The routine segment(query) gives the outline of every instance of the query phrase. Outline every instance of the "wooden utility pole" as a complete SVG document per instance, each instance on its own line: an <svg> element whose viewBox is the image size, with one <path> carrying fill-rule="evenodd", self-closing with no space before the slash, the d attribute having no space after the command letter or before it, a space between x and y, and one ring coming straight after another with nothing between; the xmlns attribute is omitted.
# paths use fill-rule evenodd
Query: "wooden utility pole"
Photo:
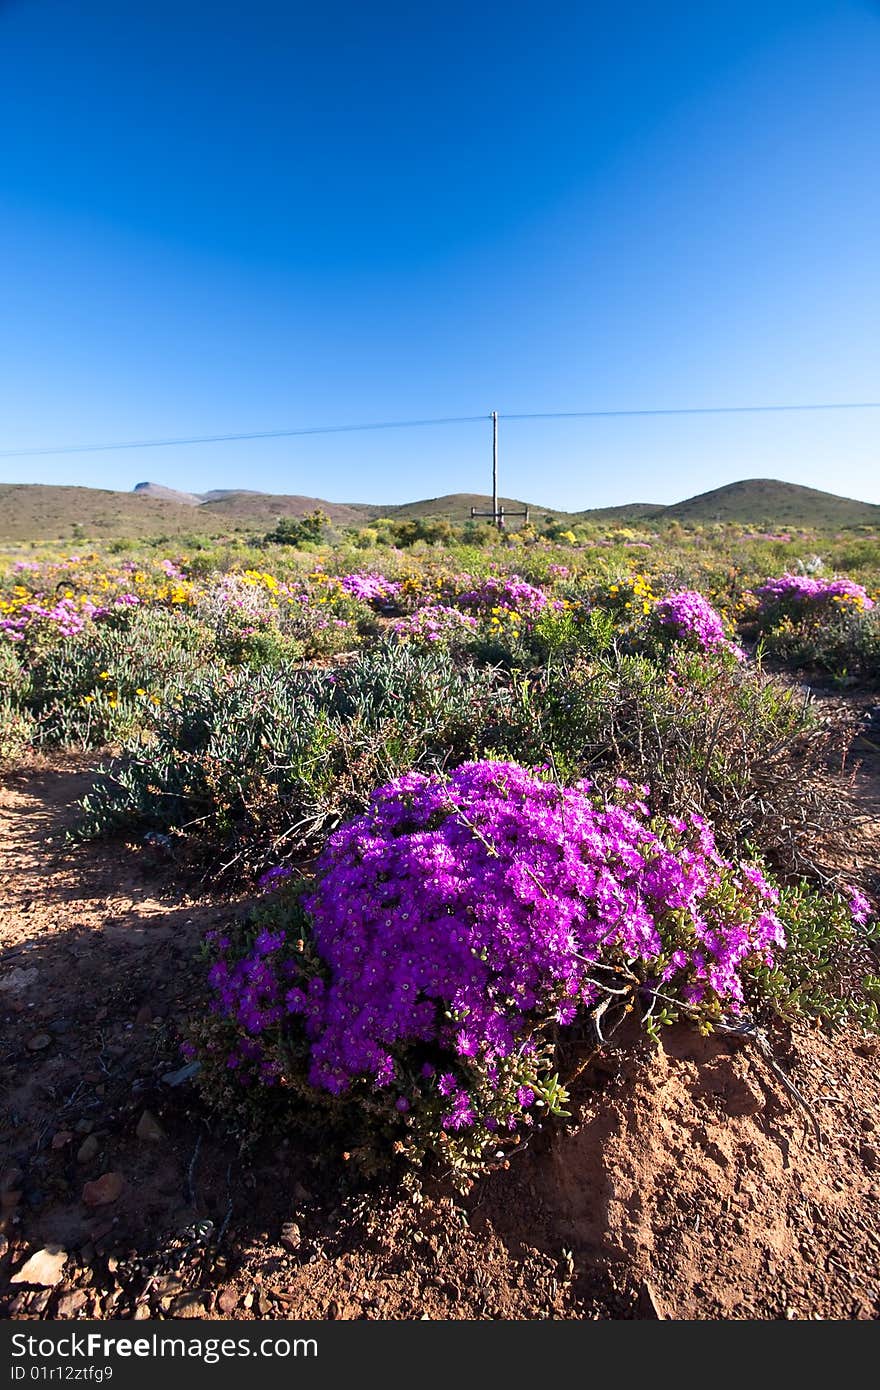
<svg viewBox="0 0 880 1390"><path fill-rule="evenodd" d="M492 423L492 507L491 511L482 511L473 507L471 509L471 518L480 517L490 517L499 530L504 530L505 516L523 516L527 525L529 520L529 509L506 511L503 505L499 507L498 488L498 412L493 410L490 415Z"/></svg>
<svg viewBox="0 0 880 1390"><path fill-rule="evenodd" d="M493 434L492 456L493 460L492 483L492 517L498 520L500 530L503 526L503 518L499 515L498 500L498 413L494 409L491 414Z"/></svg>

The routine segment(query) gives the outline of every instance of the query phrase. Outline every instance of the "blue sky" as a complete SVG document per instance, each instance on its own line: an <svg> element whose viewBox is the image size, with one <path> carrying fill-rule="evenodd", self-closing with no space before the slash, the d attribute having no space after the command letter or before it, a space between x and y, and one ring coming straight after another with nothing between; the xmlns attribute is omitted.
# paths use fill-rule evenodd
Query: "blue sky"
<svg viewBox="0 0 880 1390"><path fill-rule="evenodd" d="M0 449L450 415L789 402L880 400L880 4L826 0L652 3L321 4L160 1L136 7L102 0L0 0ZM773 476L880 502L880 411L847 414L501 423L502 491L548 505L576 508L635 500L668 502L741 477ZM187 490L235 486L388 503L460 490L488 491L489 429L485 424L0 461L0 479L127 488L147 477Z"/></svg>

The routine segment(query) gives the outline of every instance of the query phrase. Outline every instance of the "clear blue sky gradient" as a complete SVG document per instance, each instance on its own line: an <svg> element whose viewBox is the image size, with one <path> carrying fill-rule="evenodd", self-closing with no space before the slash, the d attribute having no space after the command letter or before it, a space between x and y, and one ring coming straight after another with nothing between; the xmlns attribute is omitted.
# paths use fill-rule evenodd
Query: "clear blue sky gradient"
<svg viewBox="0 0 880 1390"><path fill-rule="evenodd" d="M387 3L227 3L0 0L0 449L457 414L880 399L880 5L864 0L741 0L737 3ZM848 414L511 423L501 426L502 492L571 509L634 500L668 502L738 478L768 475L880 502L880 411ZM147 477L189 490L236 486L384 503L489 487L488 424L418 430L0 461L2 479L126 488Z"/></svg>

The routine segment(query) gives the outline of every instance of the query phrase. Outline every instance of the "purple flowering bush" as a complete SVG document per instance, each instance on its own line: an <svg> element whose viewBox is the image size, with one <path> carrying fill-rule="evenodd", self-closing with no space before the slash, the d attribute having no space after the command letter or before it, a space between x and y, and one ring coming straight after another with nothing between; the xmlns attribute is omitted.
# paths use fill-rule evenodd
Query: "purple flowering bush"
<svg viewBox="0 0 880 1390"><path fill-rule="evenodd" d="M477 622L474 617L450 606L437 604L429 604L394 622L392 630L398 638L421 643L434 644L453 641L473 633L477 628Z"/></svg>
<svg viewBox="0 0 880 1390"><path fill-rule="evenodd" d="M434 1153L464 1176L501 1160L542 1115L561 1113L567 1096L559 1078L558 1037L593 1020L595 1034L621 1008L638 1004L650 1031L682 1014L708 1032L719 1019L741 1013L758 982L783 1005L787 935L780 894L757 865L724 859L705 820L695 815L651 819L644 789L619 780L613 801L600 799L587 782L566 789L517 764L484 761L464 764L449 776L408 773L376 791L366 810L330 835L304 893L281 881L275 919L241 939L221 938L209 978L216 997L206 1056L217 1074L248 1090L280 1089L325 1111L334 1104L368 1118L395 1148L417 1162ZM840 899L827 920L853 922Z"/></svg>
<svg viewBox="0 0 880 1390"><path fill-rule="evenodd" d="M786 574L755 588L754 625L766 652L771 658L790 667L826 673L847 686L857 683L875 687L880 680L880 609L863 586L847 578L824 579L806 575Z"/></svg>
<svg viewBox="0 0 880 1390"><path fill-rule="evenodd" d="M728 653L739 661L745 660L745 653L726 633L721 616L702 594L694 590L679 590L668 594L657 602L653 610L653 614L660 626L668 632L674 640L683 642L702 651L717 653Z"/></svg>
<svg viewBox="0 0 880 1390"><path fill-rule="evenodd" d="M863 586L845 577L827 579L789 573L785 573L781 577L768 580L754 591L759 603L759 613L762 618L775 618L786 616L797 619L819 612L822 608L866 612L874 608L874 603Z"/></svg>
<svg viewBox="0 0 880 1390"><path fill-rule="evenodd" d="M505 576L490 576L484 579L476 586L458 594L457 602L467 608L471 608L484 613L489 613L494 609L501 609L521 615L524 619L536 617L551 601L543 590L529 583L516 574Z"/></svg>
<svg viewBox="0 0 880 1390"><path fill-rule="evenodd" d="M341 577L338 583L346 593L362 602L376 604L380 607L394 599L400 590L400 584L378 573L352 573Z"/></svg>

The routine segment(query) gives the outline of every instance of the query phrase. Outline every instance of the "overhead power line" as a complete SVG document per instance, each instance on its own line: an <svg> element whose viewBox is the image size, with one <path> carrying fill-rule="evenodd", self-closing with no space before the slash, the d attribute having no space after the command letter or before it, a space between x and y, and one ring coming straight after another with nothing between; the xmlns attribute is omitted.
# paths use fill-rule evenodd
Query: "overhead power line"
<svg viewBox="0 0 880 1390"><path fill-rule="evenodd" d="M851 403L782 404L733 406L607 410L521 413L515 414L499 413L501 418L508 421L542 419L594 418L704 415L827 411L880 409L880 402L857 402Z"/></svg>
<svg viewBox="0 0 880 1390"><path fill-rule="evenodd" d="M1 450L0 457L25 457L42 455L98 452L267 439L338 433L383 430L483 421L488 415L469 416L338 425L182 437L164 438L83 445L44 446L20 450Z"/></svg>
<svg viewBox="0 0 880 1390"><path fill-rule="evenodd" d="M0 458L15 458L198 445L204 444L402 429L457 424L477 423L492 419L492 412L476 415L332 425L179 437L169 437L87 444L69 444L0 451ZM739 414L845 411L880 409L880 402L825 403L752 405L515 413L498 412L497 418L510 422L531 420L621 418Z"/></svg>

